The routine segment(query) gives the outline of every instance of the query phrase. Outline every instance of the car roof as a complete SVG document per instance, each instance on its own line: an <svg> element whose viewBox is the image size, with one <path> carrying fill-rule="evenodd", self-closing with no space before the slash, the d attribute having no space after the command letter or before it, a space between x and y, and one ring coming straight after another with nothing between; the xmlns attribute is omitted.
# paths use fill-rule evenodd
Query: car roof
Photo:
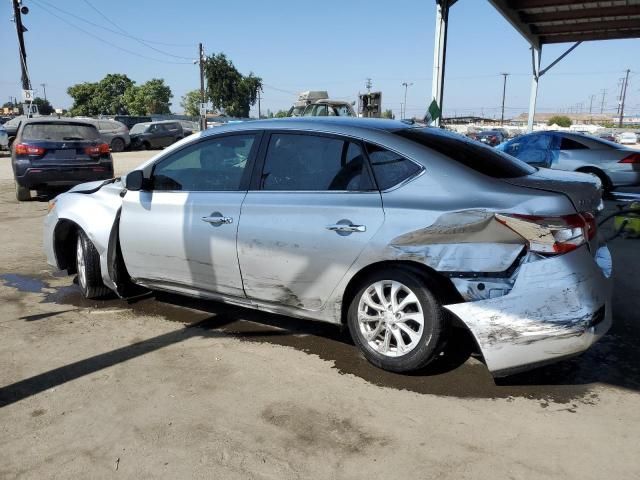
<svg viewBox="0 0 640 480"><path fill-rule="evenodd" d="M37 117L25 119L22 124L22 125L42 123L80 124L95 127L95 126L90 120L73 118L66 118L50 117L45 116L41 117Z"/></svg>
<svg viewBox="0 0 640 480"><path fill-rule="evenodd" d="M408 128L422 126L406 121L339 116L335 117L293 117L274 119L252 120L234 123L230 123L207 130L202 135L213 135L217 132L262 129L267 130L290 129L312 130L339 133L345 133L356 130L391 132Z"/></svg>

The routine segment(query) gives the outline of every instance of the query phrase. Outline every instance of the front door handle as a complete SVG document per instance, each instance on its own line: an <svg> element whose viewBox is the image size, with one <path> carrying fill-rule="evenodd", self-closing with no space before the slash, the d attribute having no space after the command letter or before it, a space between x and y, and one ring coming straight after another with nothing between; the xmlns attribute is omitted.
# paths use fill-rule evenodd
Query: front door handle
<svg viewBox="0 0 640 480"><path fill-rule="evenodd" d="M231 217L227 217L223 216L220 214L212 214L211 216L207 216L201 217L202 221L209 223L213 225L232 224L233 222L233 218Z"/></svg>
<svg viewBox="0 0 640 480"><path fill-rule="evenodd" d="M335 224L326 226L328 230L339 232L346 232L350 233L353 232L366 232L366 226L362 225L347 224L343 224L337 223L339 224Z"/></svg>

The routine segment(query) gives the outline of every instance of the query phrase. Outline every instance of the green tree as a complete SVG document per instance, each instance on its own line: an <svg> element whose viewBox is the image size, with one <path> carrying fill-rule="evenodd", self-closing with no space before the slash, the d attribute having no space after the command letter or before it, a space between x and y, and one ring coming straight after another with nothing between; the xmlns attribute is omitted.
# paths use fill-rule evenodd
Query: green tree
<svg viewBox="0 0 640 480"><path fill-rule="evenodd" d="M124 103L128 112L133 115L170 114L170 100L173 96L170 87L164 83L164 79L158 79L154 78L138 86L132 85L128 87L124 94Z"/></svg>
<svg viewBox="0 0 640 480"><path fill-rule="evenodd" d="M73 115L84 115L89 116L103 114L128 114L124 99L125 92L134 85L133 81L123 74L108 74L103 79L98 82L86 82L74 85L67 89L67 93L72 97L74 102L70 112Z"/></svg>
<svg viewBox="0 0 640 480"><path fill-rule="evenodd" d="M207 83L206 97L212 102L214 109L223 110L228 116L242 117L247 118L249 114L250 107L256 103L258 93L262 88L262 79L250 73L246 76L242 75L224 53L210 55L206 60L204 66Z"/></svg>
<svg viewBox="0 0 640 480"><path fill-rule="evenodd" d="M181 100L180 104L183 109L185 114L191 116L200 116L200 110L199 106L201 102L200 90L191 90L184 95Z"/></svg>
<svg viewBox="0 0 640 480"><path fill-rule="evenodd" d="M395 119L395 115L394 115L392 110L388 109L386 110L384 110L381 115L381 118L390 119Z"/></svg>
<svg viewBox="0 0 640 480"><path fill-rule="evenodd" d="M276 118L283 118L288 117L288 111L284 110L280 110L276 112L275 115Z"/></svg>
<svg viewBox="0 0 640 480"><path fill-rule="evenodd" d="M51 115L54 111L53 107L52 106L49 101L44 99L40 97L35 97L33 100L33 104L37 105L38 106L38 110L41 115Z"/></svg>
<svg viewBox="0 0 640 480"><path fill-rule="evenodd" d="M569 127L573 124L570 118L566 116L556 115L557 116L553 116L548 120L547 124L550 126L554 124L556 124L561 127Z"/></svg>

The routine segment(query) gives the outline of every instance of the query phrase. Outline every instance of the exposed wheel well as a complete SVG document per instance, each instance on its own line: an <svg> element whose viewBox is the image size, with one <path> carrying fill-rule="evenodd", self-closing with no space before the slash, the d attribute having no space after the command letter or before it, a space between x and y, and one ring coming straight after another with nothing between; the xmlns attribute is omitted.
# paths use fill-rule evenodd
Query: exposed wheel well
<svg viewBox="0 0 640 480"><path fill-rule="evenodd" d="M606 173L602 170L596 167L581 167L577 169L576 168L576 172L585 173L590 173L595 175L599 177L602 182L602 187L604 191L608 191L612 189L612 184L610 179Z"/></svg>
<svg viewBox="0 0 640 480"><path fill-rule="evenodd" d="M60 269L66 269L70 275L76 272L76 253L75 249L78 232L80 228L75 222L65 219L61 219L57 224L54 230L54 250L57 262Z"/></svg>
<svg viewBox="0 0 640 480"><path fill-rule="evenodd" d="M399 267L409 269L424 279L427 285L441 303L456 303L464 301L449 278L441 274L429 267L421 263L410 261L382 261L367 266L355 274L349 282L346 288L342 299L341 310L341 322L345 324L350 303L360 287L363 279L375 271L382 270L393 267Z"/></svg>

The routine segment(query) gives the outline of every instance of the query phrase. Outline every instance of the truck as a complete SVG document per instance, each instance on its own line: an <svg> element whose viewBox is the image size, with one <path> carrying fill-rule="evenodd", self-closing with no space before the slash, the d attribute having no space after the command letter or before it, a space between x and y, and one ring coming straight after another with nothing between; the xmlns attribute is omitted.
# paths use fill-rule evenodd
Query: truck
<svg viewBox="0 0 640 480"><path fill-rule="evenodd" d="M327 91L303 91L298 95L298 99L290 109L287 116L357 116L353 108L353 103L341 100L334 100L330 99Z"/></svg>

